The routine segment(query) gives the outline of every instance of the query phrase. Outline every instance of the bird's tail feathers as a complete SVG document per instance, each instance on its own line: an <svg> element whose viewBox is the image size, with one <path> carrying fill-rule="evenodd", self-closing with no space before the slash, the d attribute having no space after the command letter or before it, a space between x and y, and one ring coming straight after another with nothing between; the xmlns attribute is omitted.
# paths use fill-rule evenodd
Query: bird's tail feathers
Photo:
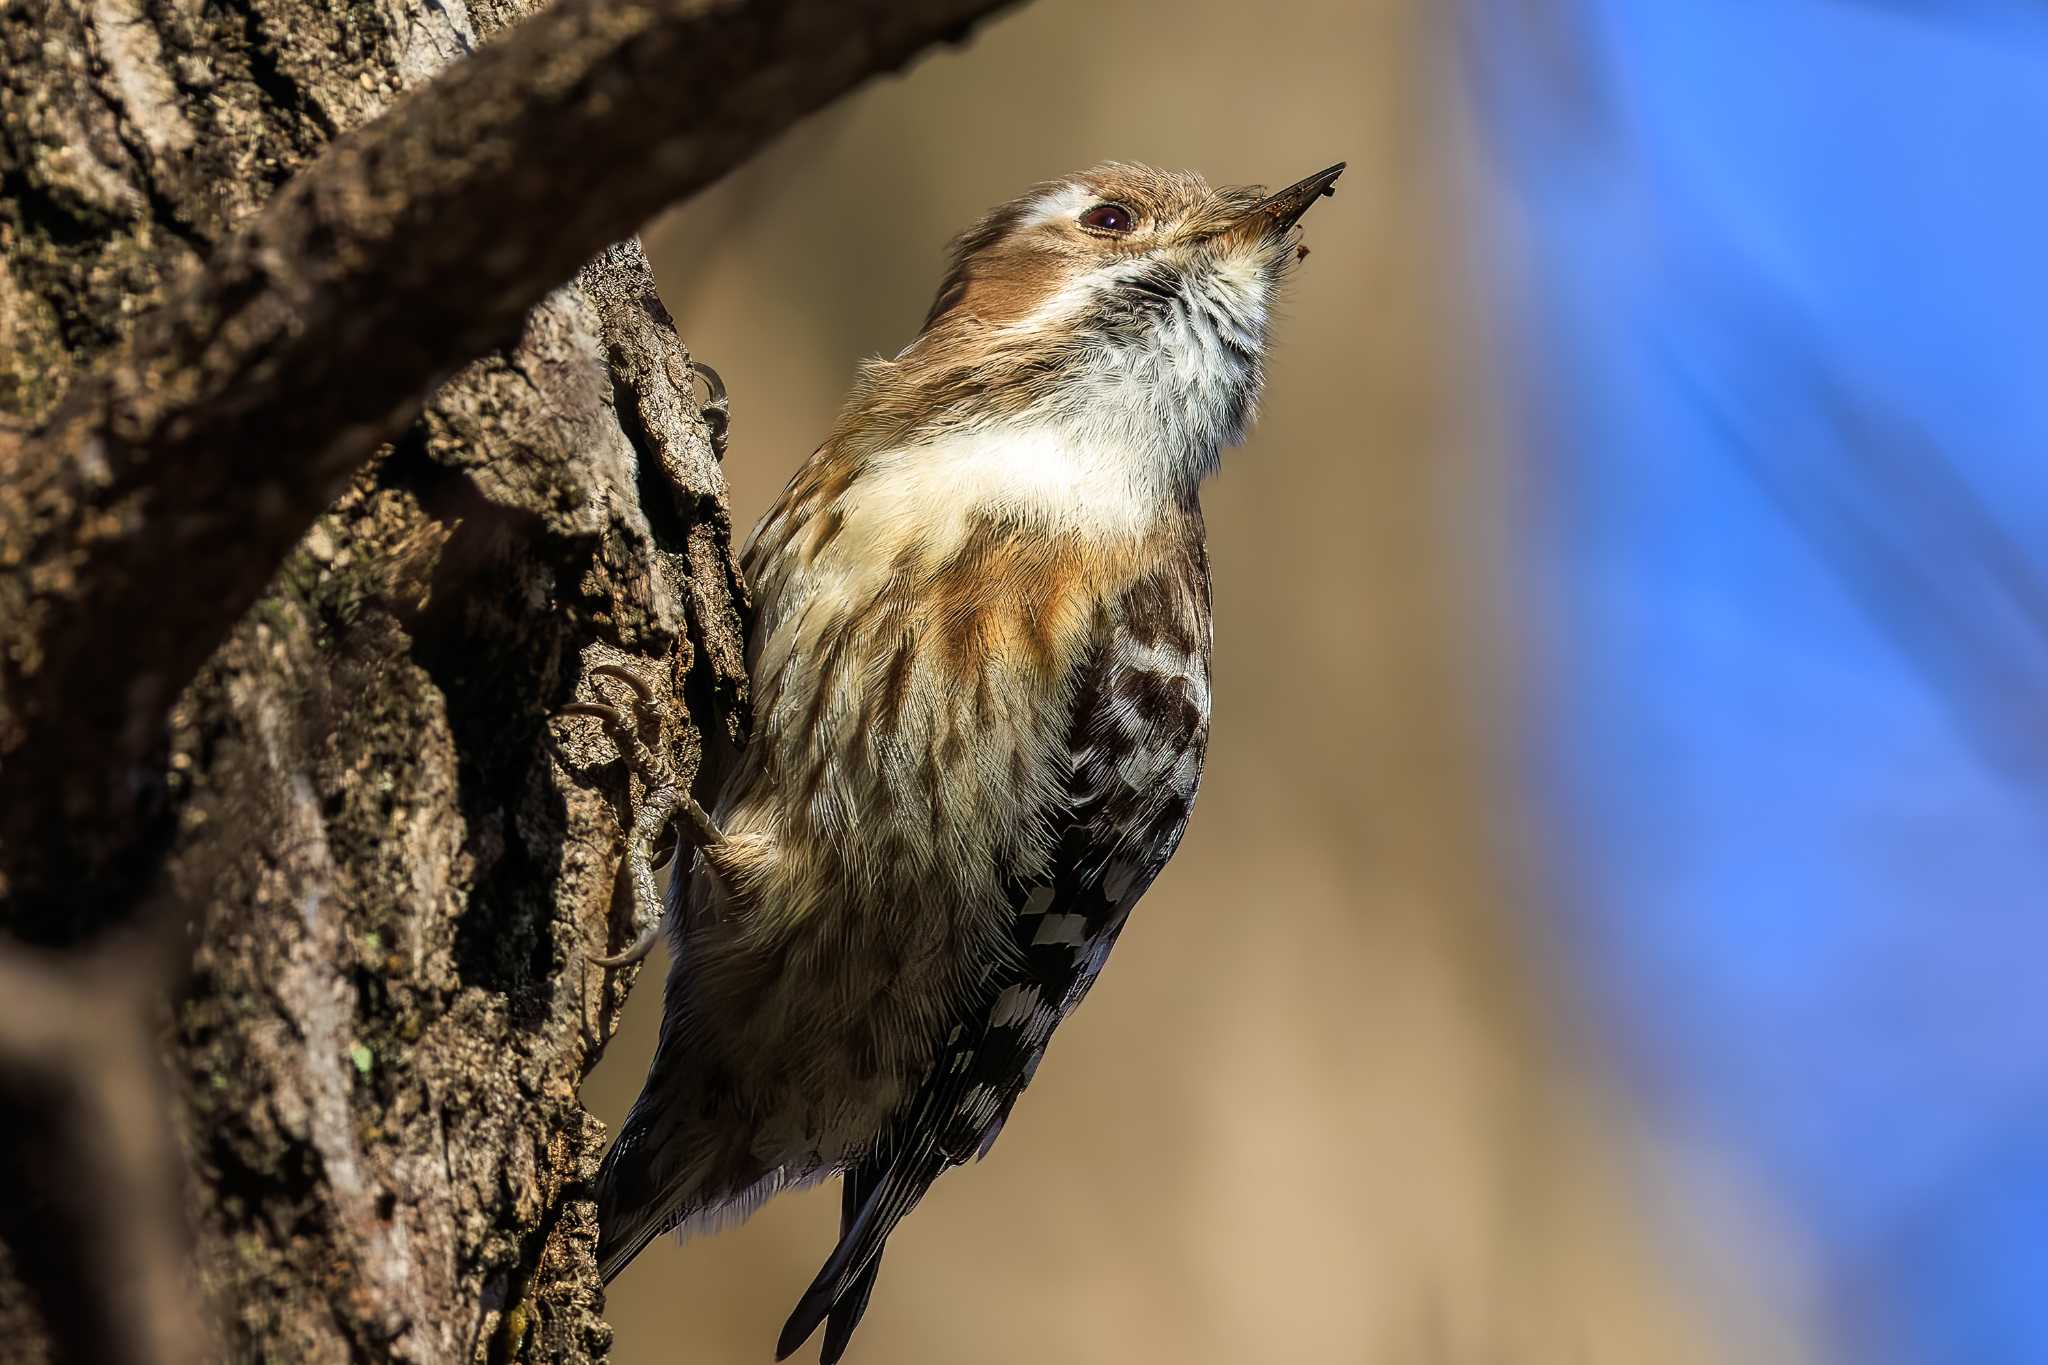
<svg viewBox="0 0 2048 1365"><path fill-rule="evenodd" d="M940 1168L916 1160L886 1164L872 1158L846 1170L842 1204L842 1233L838 1245L790 1315L777 1344L777 1359L782 1361L799 1349L823 1323L826 1329L820 1365L836 1365L868 1305L887 1238L935 1180Z"/></svg>
<svg viewBox="0 0 2048 1365"><path fill-rule="evenodd" d="M689 1216L689 1192L686 1179L664 1178L654 1168L660 1152L649 1140L648 1126L634 1113L604 1158L594 1186L599 1234L597 1256L601 1277L607 1284L654 1239Z"/></svg>
<svg viewBox="0 0 2048 1365"><path fill-rule="evenodd" d="M778 1192L805 1187L823 1175L782 1167L736 1179L720 1179L714 1162L671 1159L662 1171L663 1158L675 1156L649 1140L649 1125L634 1114L603 1161L596 1183L599 1233L598 1261L602 1277L608 1283L657 1237L672 1230L683 1241L702 1233L715 1233L742 1223ZM668 1144L680 1142L680 1136L670 1136Z"/></svg>

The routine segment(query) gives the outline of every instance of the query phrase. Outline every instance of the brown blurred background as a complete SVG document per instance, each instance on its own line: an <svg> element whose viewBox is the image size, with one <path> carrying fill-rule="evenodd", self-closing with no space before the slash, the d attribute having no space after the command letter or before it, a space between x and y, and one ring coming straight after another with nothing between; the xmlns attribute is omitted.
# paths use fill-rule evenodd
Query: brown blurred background
<svg viewBox="0 0 2048 1365"><path fill-rule="evenodd" d="M1036 181L1113 157L1195 169L1218 181L1286 183L1341 158L1351 163L1338 195L1306 220L1313 257L1297 276L1280 325L1263 419L1206 495L1216 590L1215 735L1202 797L1186 842L1136 915L1103 982L1063 1033L989 1162L951 1173L895 1237L852 1362L1678 1362L1794 1360L1714 1279L1597 1068L1578 1057L1511 859L1486 719L1505 695L1483 593L1496 543L1486 404L1458 252L1465 232L1447 9L1419 0L1154 7L1038 0L949 53L834 110L648 234L664 295L690 345L728 380L735 410L729 472L736 523L749 527L826 430L860 358L901 348L928 306L946 239L987 207ZM782 1320L833 1244L837 1187L779 1199L743 1229L644 1253L610 1295L620 1364L766 1362ZM623 1117L651 1052L662 970L649 968L586 1099L609 1124Z"/></svg>

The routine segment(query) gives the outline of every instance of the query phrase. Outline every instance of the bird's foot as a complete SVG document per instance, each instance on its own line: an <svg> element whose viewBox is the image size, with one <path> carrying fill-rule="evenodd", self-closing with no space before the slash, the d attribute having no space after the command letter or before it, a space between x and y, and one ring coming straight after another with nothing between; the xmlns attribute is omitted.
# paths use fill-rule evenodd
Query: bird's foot
<svg viewBox="0 0 2048 1365"><path fill-rule="evenodd" d="M609 969L638 963L653 949L663 921L663 904L655 874L675 852L680 839L687 838L695 847L710 848L722 841L721 833L681 780L672 759L660 707L653 688L634 671L620 664L602 663L591 669L594 690L606 678L623 685L633 695L623 707L601 702L574 702L561 709L562 716L588 716L600 721L632 775L641 780L641 796L633 806L621 871L633 898L635 923L645 927L633 944L615 956L590 956L592 963ZM651 749L641 736L649 725L657 738Z"/></svg>

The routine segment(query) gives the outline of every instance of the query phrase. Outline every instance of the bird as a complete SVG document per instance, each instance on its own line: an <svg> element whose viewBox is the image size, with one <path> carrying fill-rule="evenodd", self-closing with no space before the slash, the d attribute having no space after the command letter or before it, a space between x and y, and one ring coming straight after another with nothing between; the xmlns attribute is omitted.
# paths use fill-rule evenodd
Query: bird
<svg viewBox="0 0 2048 1365"><path fill-rule="evenodd" d="M660 1035L643 1088L595 1177L599 1269L608 1283L657 1235L727 1226L778 1193L838 1175L842 1183L840 1238L780 1334L778 1361L823 1329L822 1365L838 1362L869 1301L888 1237L948 1168L987 1155L1060 1025L1090 992L1134 906L1179 844L1197 793L1210 729L1211 592L1200 488L1254 421L1278 291L1303 257L1301 216L1336 184L1342 162L1273 193L1129 163L1107 163L1004 202L958 237L922 329L896 357L866 362L836 424L753 531L740 560L756 608L747 646L753 729L707 811L669 783L658 816L680 811L694 856L655 914L672 950ZM646 954L654 929L639 944L607 965Z"/></svg>

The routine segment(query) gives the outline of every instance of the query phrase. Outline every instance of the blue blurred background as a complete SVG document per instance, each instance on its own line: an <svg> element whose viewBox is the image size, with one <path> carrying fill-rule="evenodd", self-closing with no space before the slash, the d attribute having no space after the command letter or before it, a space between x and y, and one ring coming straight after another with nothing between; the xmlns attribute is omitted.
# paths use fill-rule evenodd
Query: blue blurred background
<svg viewBox="0 0 2048 1365"><path fill-rule="evenodd" d="M1806 1296L1838 1360L1993 1365L2048 1361L2048 580L2048 13L2037 3L1670 0L1469 0L1460 37L1495 212L1481 228L1509 321L1498 357L1521 422L1513 529L1529 575L1517 584L1535 687L1520 719L1554 909L1577 976L1659 1120L1751 1182L1808 1241Z"/></svg>

